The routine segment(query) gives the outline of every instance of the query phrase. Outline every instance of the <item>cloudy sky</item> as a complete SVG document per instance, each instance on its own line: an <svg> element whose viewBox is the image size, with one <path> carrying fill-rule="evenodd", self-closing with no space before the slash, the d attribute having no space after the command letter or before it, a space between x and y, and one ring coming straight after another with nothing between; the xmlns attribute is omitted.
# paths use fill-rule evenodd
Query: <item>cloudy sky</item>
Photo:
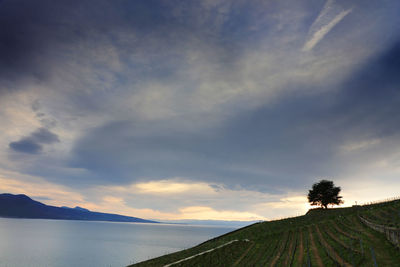
<svg viewBox="0 0 400 267"><path fill-rule="evenodd" d="M0 192L26 193L35 199L51 205L83 206L90 209L155 219L206 219L245 220L268 219L301 214L307 210L306 193L313 183L323 178L331 179L342 188L342 194L347 205L400 195L400 15L400 2L395 0L327 0L252 0L153 0L84 0L80 1L58 0L1 0L0 9Z"/></svg>

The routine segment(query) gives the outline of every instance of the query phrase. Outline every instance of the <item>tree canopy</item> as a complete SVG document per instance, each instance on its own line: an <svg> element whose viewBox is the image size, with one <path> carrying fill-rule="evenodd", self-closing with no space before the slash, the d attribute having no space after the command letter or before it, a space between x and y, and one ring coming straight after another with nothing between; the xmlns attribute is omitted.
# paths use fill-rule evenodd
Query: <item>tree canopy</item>
<svg viewBox="0 0 400 267"><path fill-rule="evenodd" d="M338 205L343 203L342 198L342 196L339 196L341 189L340 187L335 187L333 181L326 180L322 180L317 183L314 183L311 190L309 190L308 196L308 200L311 204L312 205L318 205L326 209L327 209L329 204L334 205Z"/></svg>

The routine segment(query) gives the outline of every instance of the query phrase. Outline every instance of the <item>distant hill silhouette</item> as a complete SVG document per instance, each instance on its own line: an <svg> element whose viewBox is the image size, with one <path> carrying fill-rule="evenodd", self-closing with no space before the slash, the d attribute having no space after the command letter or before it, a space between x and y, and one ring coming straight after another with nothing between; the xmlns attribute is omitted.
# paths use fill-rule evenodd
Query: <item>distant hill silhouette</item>
<svg viewBox="0 0 400 267"><path fill-rule="evenodd" d="M34 200L23 194L17 195L9 194L0 194L0 217L19 218L33 218L48 219L71 220L105 221L124 222L154 223L158 223L157 222L134 217L106 213L94 212L88 210L77 206L76 208L50 206Z"/></svg>

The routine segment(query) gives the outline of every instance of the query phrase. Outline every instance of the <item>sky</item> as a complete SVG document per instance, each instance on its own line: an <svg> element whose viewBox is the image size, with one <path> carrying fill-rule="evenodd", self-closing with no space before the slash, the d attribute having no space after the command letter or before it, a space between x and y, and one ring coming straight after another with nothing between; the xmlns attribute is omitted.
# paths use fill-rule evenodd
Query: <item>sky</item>
<svg viewBox="0 0 400 267"><path fill-rule="evenodd" d="M1 0L0 8L0 192L22 193L50 205L63 206L81 206L92 210L117 213L149 219L267 220L303 214L309 207L306 196L313 183L323 179L333 180L340 188L346 206L400 195L400 2L395 0L329 0L325 1L307 0L235 0L135 0L84 0L80 1L58 0Z"/></svg>

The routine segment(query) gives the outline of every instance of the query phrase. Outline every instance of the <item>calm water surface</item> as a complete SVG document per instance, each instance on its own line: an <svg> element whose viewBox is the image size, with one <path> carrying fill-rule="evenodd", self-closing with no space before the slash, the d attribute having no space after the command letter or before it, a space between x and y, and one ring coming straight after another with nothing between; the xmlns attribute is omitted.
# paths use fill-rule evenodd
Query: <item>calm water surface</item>
<svg viewBox="0 0 400 267"><path fill-rule="evenodd" d="M0 266L17 267L21 266L44 267L89 266L123 266L190 247L216 236L232 231L235 228L183 225L126 223L104 222L72 221L32 219L14 219L0 218Z"/></svg>

